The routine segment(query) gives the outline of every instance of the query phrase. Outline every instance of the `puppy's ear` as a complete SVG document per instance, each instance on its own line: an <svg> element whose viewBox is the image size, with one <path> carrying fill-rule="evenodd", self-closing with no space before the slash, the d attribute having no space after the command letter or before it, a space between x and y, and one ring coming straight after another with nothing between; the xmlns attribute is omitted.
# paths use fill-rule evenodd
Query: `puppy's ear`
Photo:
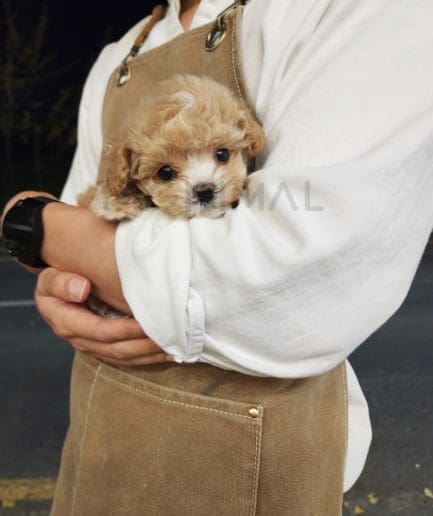
<svg viewBox="0 0 433 516"><path fill-rule="evenodd" d="M107 187L111 195L115 197L120 197L132 192L129 191L136 190L135 181L137 177L138 167L138 159L135 153L128 146L119 146L107 157L109 160L109 164L107 168Z"/></svg>
<svg viewBox="0 0 433 516"><path fill-rule="evenodd" d="M253 117L249 111L243 110L238 121L238 128L245 130L244 143L245 147L249 156L254 157L261 153L264 149L266 144L264 131L258 122Z"/></svg>

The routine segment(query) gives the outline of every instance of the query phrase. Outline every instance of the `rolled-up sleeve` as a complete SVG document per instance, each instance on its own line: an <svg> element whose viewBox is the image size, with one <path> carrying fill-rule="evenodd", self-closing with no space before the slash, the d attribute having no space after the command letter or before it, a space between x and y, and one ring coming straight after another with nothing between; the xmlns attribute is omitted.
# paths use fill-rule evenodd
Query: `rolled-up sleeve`
<svg viewBox="0 0 433 516"><path fill-rule="evenodd" d="M409 19L420 23L410 28L401 8L381 15L379 24L372 19L368 29L360 21L358 34L349 34L350 27L322 33L321 46L313 40L299 51L295 65L290 51L278 66L279 81L269 74L267 90L259 84L259 111L269 144L238 208L217 219L195 218L190 220L172 219L153 208L134 220L120 224L116 236L116 255L124 294L134 314L150 337L180 362L201 361L254 374L296 378L319 374L335 367L398 309L409 289L433 225L433 74L430 64L433 39L426 16L432 21L432 9L410 11Z"/></svg>
<svg viewBox="0 0 433 516"><path fill-rule="evenodd" d="M278 165L262 169L254 178L249 189L257 185L263 188L265 201L269 203L284 181L291 187L292 203L282 196L273 208L259 208L244 199L237 210L218 220L171 221L155 210L131 222L121 224L117 232L116 253L125 296L139 322L152 338L179 361L195 361L199 358L216 365L246 368L253 374L294 377L318 374L338 364L396 311L406 295L432 227L431 196L433 192L432 145L414 145L413 152L404 158L400 155L403 135L361 160L334 167L301 169ZM321 211L307 211L303 204L306 181L311 185L311 194ZM298 212L291 206L299 201Z"/></svg>

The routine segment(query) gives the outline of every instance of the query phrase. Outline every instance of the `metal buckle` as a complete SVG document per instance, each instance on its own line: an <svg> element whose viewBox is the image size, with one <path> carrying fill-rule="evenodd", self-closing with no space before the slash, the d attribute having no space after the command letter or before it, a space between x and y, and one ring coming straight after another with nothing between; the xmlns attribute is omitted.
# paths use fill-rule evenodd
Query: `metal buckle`
<svg viewBox="0 0 433 516"><path fill-rule="evenodd" d="M210 52L216 49L223 40L226 34L226 25L223 19L221 19L218 17L213 26L211 30L208 34L206 42L206 51Z"/></svg>
<svg viewBox="0 0 433 516"><path fill-rule="evenodd" d="M213 26L208 34L205 47L206 51L210 52L216 49L221 43L225 37L227 28L224 19L226 15L236 8L241 5L245 5L249 0L236 0L218 15Z"/></svg>
<svg viewBox="0 0 433 516"><path fill-rule="evenodd" d="M127 65L125 59L122 63L117 79L117 83L116 83L118 87L121 87L128 82L131 76L131 70Z"/></svg>
<svg viewBox="0 0 433 516"><path fill-rule="evenodd" d="M131 72L130 68L128 64L129 59L136 57L138 54L140 49L140 45L134 44L128 54L124 59L121 64L119 72L117 79L117 86L119 87L123 86L127 82L128 82L131 76Z"/></svg>

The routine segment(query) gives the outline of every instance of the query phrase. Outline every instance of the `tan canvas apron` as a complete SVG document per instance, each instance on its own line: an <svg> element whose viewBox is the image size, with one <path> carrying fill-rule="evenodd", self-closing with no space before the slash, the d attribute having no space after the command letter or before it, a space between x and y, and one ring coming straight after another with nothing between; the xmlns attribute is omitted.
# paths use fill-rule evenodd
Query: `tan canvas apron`
<svg viewBox="0 0 433 516"><path fill-rule="evenodd" d="M347 443L347 401L344 363L325 374L313 378L293 380L253 377L203 364L168 364L129 368L113 367L77 352L74 362L71 384L70 425L63 451L52 516L225 516L335 516L341 514L344 468ZM251 110L239 63L239 30L243 8L238 7L222 20L226 30L222 43L212 53L205 50L206 38L213 27L212 23L182 34L165 44L128 61L121 79L130 79L118 88L119 68L112 74L106 95L103 116L104 144L108 145L125 118L125 114L144 95L151 91L153 83L177 73L190 73L209 76L229 86ZM104 173L104 159L101 159L100 178Z"/></svg>

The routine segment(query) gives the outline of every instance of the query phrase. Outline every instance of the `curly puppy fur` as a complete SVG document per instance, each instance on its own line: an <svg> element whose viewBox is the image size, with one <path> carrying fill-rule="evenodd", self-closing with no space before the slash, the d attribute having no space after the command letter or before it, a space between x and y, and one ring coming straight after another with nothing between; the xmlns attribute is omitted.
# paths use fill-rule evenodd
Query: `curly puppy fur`
<svg viewBox="0 0 433 516"><path fill-rule="evenodd" d="M90 188L78 197L78 204L88 207L98 215L109 220L133 219L147 207L156 206L172 216L190 218L197 215L217 218L228 209L236 207L246 182L248 158L256 156L264 149L265 137L261 127L228 88L208 78L188 75L177 75L157 85L157 94L144 98L129 116L125 131L116 137L119 143L111 145L104 158L107 165L105 182Z"/></svg>

